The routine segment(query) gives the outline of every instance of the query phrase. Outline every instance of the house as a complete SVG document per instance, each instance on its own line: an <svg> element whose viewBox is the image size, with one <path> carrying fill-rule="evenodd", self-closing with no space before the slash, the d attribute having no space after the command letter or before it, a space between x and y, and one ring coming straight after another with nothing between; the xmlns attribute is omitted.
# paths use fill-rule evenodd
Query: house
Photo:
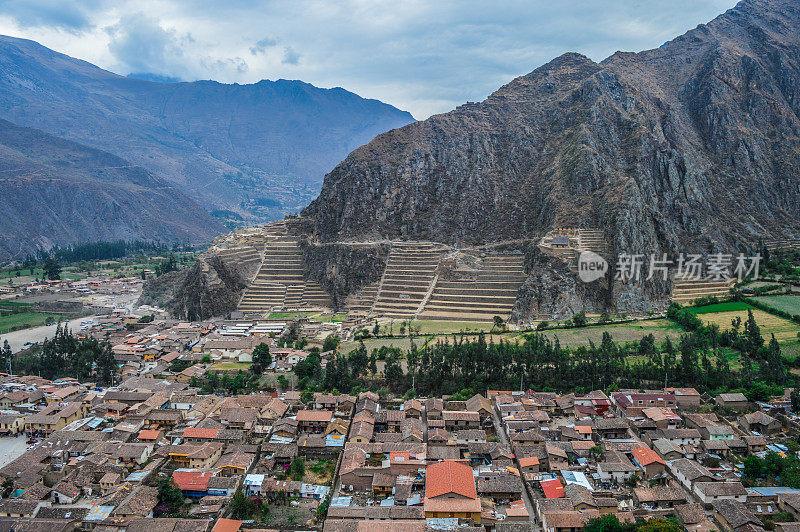
<svg viewBox="0 0 800 532"><path fill-rule="evenodd" d="M741 393L724 393L718 395L715 399L716 404L721 407L733 410L744 410L748 408L749 403L745 395Z"/></svg>
<svg viewBox="0 0 800 532"><path fill-rule="evenodd" d="M658 429L678 429L682 424L682 418L672 410L667 408L652 407L643 409L642 412L643 416L648 420L653 422Z"/></svg>
<svg viewBox="0 0 800 532"><path fill-rule="evenodd" d="M694 388L665 388L664 391L673 393L676 398L678 408L699 407L701 403L701 394Z"/></svg>
<svg viewBox="0 0 800 532"><path fill-rule="evenodd" d="M652 479L663 474L665 470L665 461L653 450L645 446L641 446L631 450L633 462L636 466L643 470L643 479Z"/></svg>
<svg viewBox="0 0 800 532"><path fill-rule="evenodd" d="M297 412L296 419L298 423L298 430L302 432L320 433L324 432L325 428L333 420L333 412L321 410L301 410Z"/></svg>
<svg viewBox="0 0 800 532"><path fill-rule="evenodd" d="M114 516L123 518L152 517L152 512L158 502L158 488L141 485L135 488L113 511Z"/></svg>
<svg viewBox="0 0 800 532"><path fill-rule="evenodd" d="M223 445L219 443L206 443L202 444L187 444L171 445L168 450L168 455L178 468L207 469L211 468L217 461L221 457Z"/></svg>
<svg viewBox="0 0 800 532"><path fill-rule="evenodd" d="M172 474L172 479L181 491L185 498L199 499L205 496L209 495L208 485L210 479L214 476L212 472L192 470L177 469Z"/></svg>
<svg viewBox="0 0 800 532"><path fill-rule="evenodd" d="M481 503L478 495L472 468L464 463L451 460L446 460L427 466L426 473L424 509L425 518L459 518L470 519L479 524L481 520Z"/></svg>
<svg viewBox="0 0 800 532"><path fill-rule="evenodd" d="M689 490L693 490L695 483L702 482L712 482L716 480L712 474L704 467L692 460L683 458L669 462L668 467L679 483L680 483Z"/></svg>
<svg viewBox="0 0 800 532"><path fill-rule="evenodd" d="M429 398L425 400L424 406L426 414L427 420L442 419L442 415L444 410L444 401L440 398Z"/></svg>
<svg viewBox="0 0 800 532"><path fill-rule="evenodd" d="M676 407L676 399L674 394L670 393L647 393L617 392L612 395L612 402L616 407L619 414L628 417L641 417L644 409L655 407L673 409Z"/></svg>
<svg viewBox="0 0 800 532"><path fill-rule="evenodd" d="M593 433L596 441L607 439L621 439L628 436L628 424L624 419L615 417L613 418L599 418L593 421Z"/></svg>
<svg viewBox="0 0 800 532"><path fill-rule="evenodd" d="M676 460L685 457L685 453L681 446L669 440L662 438L654 440L653 445L653 449L666 461Z"/></svg>
<svg viewBox="0 0 800 532"><path fill-rule="evenodd" d="M713 503L713 517L723 531L730 532L751 532L754 530L763 529L763 522L742 502L738 500L727 500L718 500Z"/></svg>
<svg viewBox="0 0 800 532"><path fill-rule="evenodd" d="M608 451L605 455L606 460L598 464L597 471L599 478L604 481L613 481L617 483L621 483L630 479L636 473L636 468L625 455L617 451Z"/></svg>
<svg viewBox="0 0 800 532"><path fill-rule="evenodd" d="M0 434L5 435L15 435L23 429L23 423L24 417L19 414L8 414L6 415L0 415Z"/></svg>
<svg viewBox="0 0 800 532"><path fill-rule="evenodd" d="M684 491L678 488L663 486L655 486L653 487L640 487L633 490L634 501L638 505L662 511L674 508L675 506L687 503L687 498Z"/></svg>
<svg viewBox="0 0 800 532"><path fill-rule="evenodd" d="M755 412L749 413L739 418L740 424L748 430L748 431L766 435L772 434L781 430L782 426L778 420L760 410Z"/></svg>
<svg viewBox="0 0 800 532"><path fill-rule="evenodd" d="M104 496L110 493L116 486L120 482L121 476L119 473L109 471L102 477L99 482L101 490L102 495Z"/></svg>
<svg viewBox="0 0 800 532"><path fill-rule="evenodd" d="M543 532L576 532L582 530L587 522L600 516L598 510L587 510L583 511L575 510L563 510L561 511L547 511L542 513L542 528Z"/></svg>
<svg viewBox="0 0 800 532"><path fill-rule="evenodd" d="M737 481L727 481L723 482L696 482L694 486L693 491L706 507L710 507L712 503L724 500L735 500L744 503L747 501L747 491L741 483Z"/></svg>
<svg viewBox="0 0 800 532"><path fill-rule="evenodd" d="M479 412L473 411L442 411L442 418L445 423L445 428L450 432L462 429L477 429L481 428L481 420Z"/></svg>

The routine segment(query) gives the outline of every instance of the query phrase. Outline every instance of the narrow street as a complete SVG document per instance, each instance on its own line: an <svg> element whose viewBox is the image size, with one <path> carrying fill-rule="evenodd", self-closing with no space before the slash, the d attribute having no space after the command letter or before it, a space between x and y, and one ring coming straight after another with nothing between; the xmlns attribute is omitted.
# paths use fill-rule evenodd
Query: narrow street
<svg viewBox="0 0 800 532"><path fill-rule="evenodd" d="M527 485L524 479L520 478L523 484L522 498L525 503L530 519L530 531L540 532L541 528L535 519L535 507L529 495ZM495 408L492 408L492 414L494 429L497 436L501 444L511 449L511 446L506 434L502 427L500 420ZM515 455L515 464L517 468L521 472L518 460Z"/></svg>

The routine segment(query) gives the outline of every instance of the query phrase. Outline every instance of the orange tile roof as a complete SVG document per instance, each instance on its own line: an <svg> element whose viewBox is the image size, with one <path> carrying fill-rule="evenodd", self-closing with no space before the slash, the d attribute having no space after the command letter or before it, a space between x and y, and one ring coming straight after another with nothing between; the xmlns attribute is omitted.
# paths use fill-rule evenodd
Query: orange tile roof
<svg viewBox="0 0 800 532"><path fill-rule="evenodd" d="M532 456L532 457L519 458L519 463L522 468L540 464L538 457Z"/></svg>
<svg viewBox="0 0 800 532"><path fill-rule="evenodd" d="M590 426L576 425L574 428L578 433L583 434L591 434L592 432L592 427Z"/></svg>
<svg viewBox="0 0 800 532"><path fill-rule="evenodd" d="M468 465L464 463L451 460L446 460L428 466L426 470L426 498L432 498L450 493L454 493L467 498L477 499L477 492L472 468Z"/></svg>
<svg viewBox="0 0 800 532"><path fill-rule="evenodd" d="M301 410L297 412L296 421L321 422L327 422L331 421L333 413L329 411L315 410Z"/></svg>
<svg viewBox="0 0 800 532"><path fill-rule="evenodd" d="M664 460L653 450L646 446L642 446L632 450L631 452L636 461L644 467L653 463L658 463L665 465Z"/></svg>
<svg viewBox="0 0 800 532"><path fill-rule="evenodd" d="M173 471L172 478L180 489L184 491L205 491L207 488L209 479L213 477L213 473L201 471Z"/></svg>
<svg viewBox="0 0 800 532"><path fill-rule="evenodd" d="M161 431L157 430L146 429L141 431L140 432L137 437L140 440L156 440L159 438Z"/></svg>
<svg viewBox="0 0 800 532"><path fill-rule="evenodd" d="M188 427L184 429L183 436L185 438L213 439L218 436L219 429L207 428Z"/></svg>
<svg viewBox="0 0 800 532"><path fill-rule="evenodd" d="M220 518L217 522L211 532L237 532L241 529L242 521L230 519Z"/></svg>

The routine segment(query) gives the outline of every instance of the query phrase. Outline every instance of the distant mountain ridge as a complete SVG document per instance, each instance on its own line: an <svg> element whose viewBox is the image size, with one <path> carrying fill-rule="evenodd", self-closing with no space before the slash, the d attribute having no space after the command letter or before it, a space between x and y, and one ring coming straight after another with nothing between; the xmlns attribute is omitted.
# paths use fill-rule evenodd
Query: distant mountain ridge
<svg viewBox="0 0 800 532"><path fill-rule="evenodd" d="M222 225L172 185L154 176L147 170L109 153L50 135L32 128L22 127L0 119L0 213L0 263L43 248L89 241L148 240L170 243L177 241L205 241L224 230Z"/></svg>
<svg viewBox="0 0 800 532"><path fill-rule="evenodd" d="M32 41L0 36L0 118L108 151L167 179L209 211L230 210L252 220L270 220L301 209L317 194L323 176L350 151L382 132L414 122L412 115L376 100L364 99L341 88L321 89L300 81L262 81L251 85L225 84L209 81L165 83L119 76L82 61L51 50Z"/></svg>

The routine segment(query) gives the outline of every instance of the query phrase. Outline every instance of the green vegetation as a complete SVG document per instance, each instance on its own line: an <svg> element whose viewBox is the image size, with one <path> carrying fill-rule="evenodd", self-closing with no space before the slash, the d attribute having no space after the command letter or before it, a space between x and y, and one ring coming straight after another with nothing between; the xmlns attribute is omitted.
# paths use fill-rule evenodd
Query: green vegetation
<svg viewBox="0 0 800 532"><path fill-rule="evenodd" d="M19 312L6 314L0 313L0 334L23 329L40 326L49 323L58 321L58 316L51 313L27 312Z"/></svg>
<svg viewBox="0 0 800 532"><path fill-rule="evenodd" d="M727 302L718 303L697 307L689 307L688 310L694 314L702 314L737 311L745 311L754 308L745 302L739 301L731 301Z"/></svg>
<svg viewBox="0 0 800 532"><path fill-rule="evenodd" d="M790 315L800 315L800 295L772 295L752 298L758 302L773 309L784 312Z"/></svg>
<svg viewBox="0 0 800 532"><path fill-rule="evenodd" d="M787 456L783 457L772 451L768 451L763 459L753 455L749 456L743 460L743 472L742 481L747 487L758 485L777 485L778 481L782 485L795 488L800 488L800 462L797 457L798 446L797 442L788 441L789 452Z"/></svg>
<svg viewBox="0 0 800 532"><path fill-rule="evenodd" d="M588 521L584 528L584 532L680 532L681 528L676 521L670 519L654 518L646 521L642 520L638 520L634 522L621 522L614 514L606 514Z"/></svg>
<svg viewBox="0 0 800 532"><path fill-rule="evenodd" d="M33 352L13 360L14 372L23 374L37 375L50 380L66 377L74 377L82 382L93 381L105 386L112 385L117 368L110 343L92 338L77 338L68 330L59 324L53 338L46 340L40 345L34 347Z"/></svg>

